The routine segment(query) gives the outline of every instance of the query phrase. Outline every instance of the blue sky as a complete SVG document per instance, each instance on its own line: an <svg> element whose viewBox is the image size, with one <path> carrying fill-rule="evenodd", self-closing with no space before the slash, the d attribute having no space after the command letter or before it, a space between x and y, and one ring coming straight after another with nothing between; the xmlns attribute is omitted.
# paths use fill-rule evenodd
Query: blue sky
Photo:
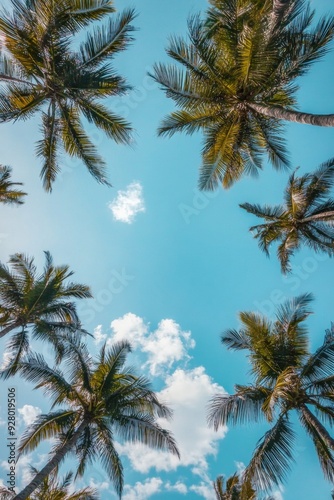
<svg viewBox="0 0 334 500"><path fill-rule="evenodd" d="M51 195L44 192L39 177L40 164L34 155L34 145L39 133L39 120L1 126L0 162L13 166L15 180L22 180L29 195L23 208L3 207L0 225L0 258L3 263L12 253L22 252L35 256L37 264L43 265L43 250L50 250L56 264L67 263L75 272L75 280L91 285L95 299L79 305L79 311L86 328L103 339L131 338L136 348L133 356L135 364L150 377L155 387L174 409L175 417L171 427L183 452L181 462L177 463L167 457L124 446L120 447L125 466L125 500L196 498L213 498L210 482L219 474L231 475L239 463L247 464L256 443L267 428L261 425L231 428L219 435L206 428L205 413L209 398L220 388L232 393L234 384L247 383L249 366L244 355L225 351L218 337L224 329L238 327L238 311L257 310L272 316L275 306L285 299L306 292L314 293L313 315L308 319L312 349L319 345L332 319L333 301L331 277L333 262L327 257L303 249L293 258L294 272L284 279L274 254L269 260L260 251L248 231L255 220L237 206L242 202L279 203L289 174L276 172L267 164L258 179L245 178L229 190L201 195L196 188L200 163L201 137L177 135L171 139L157 138L156 129L163 116L174 106L147 76L154 62L167 60L164 49L171 34L185 34L187 15L207 8L204 0L168 1L140 0L137 4L136 39L131 48L117 58L116 67L136 89L122 99L110 100L110 106L132 122L136 130L133 148L118 146L91 127L87 128L107 161L112 189L97 184L79 162L63 157L63 173L56 182ZM279 497L285 500L330 498L330 486L324 479L308 437L302 431L298 433L294 467ZM293 169L300 165L300 172L308 172L332 156L334 130L298 125L287 125L286 131ZM329 114L333 101L333 55L332 51L303 78L299 95L300 110ZM16 379L22 431L37 411L48 411L47 401L28 384ZM113 488L97 464L85 477L86 482L99 485L102 500L113 498ZM111 208L123 219L130 215L119 201L125 197L139 210L128 223L116 219ZM331 0L321 0L314 3L318 14L334 12ZM34 463L41 464L48 450L47 443L30 458ZM133 5L133 1L115 1L117 9ZM24 459L20 468L23 481L28 459ZM43 345L41 351L51 361L50 351ZM5 401L3 396L0 402L4 419ZM2 467L0 477L4 478L6 471ZM1 449L0 460L7 459ZM91 342L92 352L98 347Z"/></svg>

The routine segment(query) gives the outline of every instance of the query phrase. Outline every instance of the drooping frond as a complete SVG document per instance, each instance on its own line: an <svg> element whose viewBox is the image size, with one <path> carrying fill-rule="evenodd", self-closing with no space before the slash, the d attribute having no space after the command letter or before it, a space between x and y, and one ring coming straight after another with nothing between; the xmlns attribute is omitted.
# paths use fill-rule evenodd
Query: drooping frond
<svg viewBox="0 0 334 500"><path fill-rule="evenodd" d="M286 416L281 416L276 423L264 436L258 444L249 464L246 468L244 475L245 479L251 481L255 488L268 491L275 485L278 485L285 480L293 461L293 452L294 434L290 423Z"/></svg>
<svg viewBox="0 0 334 500"><path fill-rule="evenodd" d="M258 421L263 418L262 411L262 406L268 395L268 391L265 387L247 386L236 386L236 394L232 395L224 394L218 394L213 397L209 406L209 412L208 419L209 423L216 431L222 426L231 423L235 425L248 423L251 421Z"/></svg>

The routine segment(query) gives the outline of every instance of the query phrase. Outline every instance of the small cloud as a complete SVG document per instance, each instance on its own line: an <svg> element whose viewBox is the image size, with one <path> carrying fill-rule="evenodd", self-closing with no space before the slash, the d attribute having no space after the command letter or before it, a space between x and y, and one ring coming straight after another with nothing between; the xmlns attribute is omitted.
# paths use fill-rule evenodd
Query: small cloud
<svg viewBox="0 0 334 500"><path fill-rule="evenodd" d="M142 191L142 185L138 182L132 182L124 191L122 190L118 191L116 198L111 202L108 205L113 214L114 219L126 223L131 224L134 220L137 214L141 212L145 212L145 205L143 196Z"/></svg>
<svg viewBox="0 0 334 500"><path fill-rule="evenodd" d="M181 494L187 494L188 490L186 485L180 481L179 481L174 484L172 484L168 482L166 483L165 488L168 491L175 491Z"/></svg>
<svg viewBox="0 0 334 500"><path fill-rule="evenodd" d="M27 426L31 425L34 422L38 415L39 415L43 412L42 411L39 407L35 407L31 405L24 405L23 407L18 409L18 413L22 418L24 422Z"/></svg>
<svg viewBox="0 0 334 500"><path fill-rule="evenodd" d="M107 336L107 334L102 333L102 325L98 325L94 330L94 343L98 345L106 340Z"/></svg>
<svg viewBox="0 0 334 500"><path fill-rule="evenodd" d="M154 478L147 479L144 483L140 482L136 482L135 486L125 485L124 491L123 500L145 500L151 496L155 494L160 492L163 482L160 478L152 477Z"/></svg>
<svg viewBox="0 0 334 500"><path fill-rule="evenodd" d="M0 370L4 370L5 369L9 366L11 360L11 356L9 352L10 351L4 351L1 364L0 366Z"/></svg>
<svg viewBox="0 0 334 500"><path fill-rule="evenodd" d="M93 478L90 478L90 481L89 486L98 490L98 491L107 490L109 489L110 484L108 481L96 482L95 481Z"/></svg>
<svg viewBox="0 0 334 500"><path fill-rule="evenodd" d="M217 497L216 497L213 486L207 484L203 482L202 482L198 485L192 485L189 489L194 492L198 495L202 497L206 500L216 500Z"/></svg>
<svg viewBox="0 0 334 500"><path fill-rule="evenodd" d="M124 340L128 340L134 348L138 348L147 355L147 360L144 366L148 366L150 371L153 376L160 374L165 369L170 369L175 362L190 358L188 350L195 347L195 342L191 337L191 333L183 331L180 326L173 319L164 319L158 324L158 328L152 332L149 331L149 325L145 324L143 319L132 313L127 313L122 317L112 321L111 326L113 333L112 338L112 342Z"/></svg>

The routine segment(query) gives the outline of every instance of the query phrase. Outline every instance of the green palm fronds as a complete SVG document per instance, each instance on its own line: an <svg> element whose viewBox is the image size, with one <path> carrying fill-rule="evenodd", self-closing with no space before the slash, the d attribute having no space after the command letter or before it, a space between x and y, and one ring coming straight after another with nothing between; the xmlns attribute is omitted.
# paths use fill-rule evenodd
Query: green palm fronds
<svg viewBox="0 0 334 500"><path fill-rule="evenodd" d="M240 205L244 210L266 220L263 224L252 226L250 230L258 241L259 246L268 256L270 247L274 242L279 242L277 254L281 264L282 272L286 273L290 271L289 259L301 245L306 245L316 252L324 252L331 256L334 254L334 200L328 197L334 183L334 158L320 165L314 173L297 177L295 172L291 175L284 195L284 204L272 207L267 205L263 206L247 203Z"/></svg>
<svg viewBox="0 0 334 500"><path fill-rule="evenodd" d="M309 305L312 298L308 293L286 302L279 307L274 321L254 312L239 314L243 326L239 331L229 330L223 333L222 342L231 350L247 350L253 377L253 384L249 386L235 385L235 395L220 394L215 396L210 403L209 422L216 429L225 424L246 424L253 421L268 421L272 426L258 443L249 464L243 474L243 481L248 482L258 491L268 491L285 480L294 460L294 450L295 434L290 418L292 411L296 413L302 426L313 441L323 473L330 482L334 481L334 440L326 429L334 425L334 399L333 395L334 383L333 371L334 367L334 325L327 331L322 345L312 354L309 350L309 338L304 322L311 312Z"/></svg>
<svg viewBox="0 0 334 500"><path fill-rule="evenodd" d="M288 7L276 2L261 0L212 0L205 20L196 15L189 19L187 39L172 37L167 52L176 65L159 64L155 65L153 76L169 98L173 99L179 109L165 118L159 129L159 135L170 136L179 131L189 134L202 130L204 135L199 184L200 189L213 190L221 182L226 189L247 173L257 175L261 169L264 152L276 169L288 168L289 164L281 122L284 118L304 122L307 118L295 111L297 85L293 82L307 71L313 62L323 56L334 33L334 20L321 19L314 28L310 28L314 13L305 7L303 0L291 0ZM331 121L325 125L334 125L334 114L322 118Z"/></svg>
<svg viewBox="0 0 334 500"><path fill-rule="evenodd" d="M11 0L12 11L3 10L0 16L0 32L4 39L4 50L0 57L0 121L4 122L28 119L36 113L41 113L42 118L41 129L42 139L37 142L36 152L42 161L41 177L46 190L50 191L60 169L59 154L61 147L71 156L79 157L98 182L109 184L106 175L106 165L83 127L82 117L97 126L116 142L128 144L131 140L131 127L125 120L109 110L107 106L101 104L100 100L126 93L129 88L124 78L118 75L111 65L113 58L127 47L133 39L134 28L131 24L135 16L134 10L126 10L120 15L114 15L113 1L107 0L60 0L56 2L49 0ZM106 24L94 26L77 48L73 49L73 36L90 25L107 18Z"/></svg>

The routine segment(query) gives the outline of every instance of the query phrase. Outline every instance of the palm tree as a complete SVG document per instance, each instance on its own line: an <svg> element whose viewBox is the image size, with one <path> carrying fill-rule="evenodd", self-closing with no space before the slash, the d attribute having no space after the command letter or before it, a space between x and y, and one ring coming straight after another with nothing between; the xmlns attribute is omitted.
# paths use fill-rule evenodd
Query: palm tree
<svg viewBox="0 0 334 500"><path fill-rule="evenodd" d="M15 366L22 356L29 348L29 333L28 328L32 327L32 336L36 339L50 342L60 354L62 347L62 335L70 330L85 332L81 328L75 305L70 299L79 299L92 297L88 286L72 282L66 282L73 273L68 266L54 266L52 258L49 252L45 252L46 262L43 272L39 274L34 263L34 259L22 254L16 254L10 257L9 263L12 269L0 262L0 338L16 330L9 343L8 348L10 359L7 369L3 371L3 376L9 376L15 372Z"/></svg>
<svg viewBox="0 0 334 500"><path fill-rule="evenodd" d="M240 480L240 475L236 473L226 480L226 486L224 490L224 476L218 476L213 485L217 500L256 500L256 496L255 491L249 483L243 484Z"/></svg>
<svg viewBox="0 0 334 500"><path fill-rule="evenodd" d="M258 239L259 247L269 256L269 247L274 242L280 242L277 252L283 273L287 273L290 269L289 260L296 249L305 244L316 251L325 252L331 256L334 252L334 200L327 197L334 183L334 158L326 162L321 164L313 174L306 174L297 178L294 172L290 178L285 192L284 205L272 206L245 203L240 206L248 212L265 219L265 223L251 227L250 231L254 233L254 237Z"/></svg>
<svg viewBox="0 0 334 500"><path fill-rule="evenodd" d="M76 338L69 336L67 349L64 354L64 365L69 371L67 378L59 368L50 368L40 354L30 354L20 365L20 373L26 380L37 383L36 388L43 387L46 395L52 399L52 408L61 405L65 406L44 415L40 415L24 434L19 449L20 454L34 450L43 439L57 439L50 460L28 485L16 496L14 500L25 500L63 460L70 453L75 453L78 462L77 477L83 474L88 464L99 458L103 467L114 484L117 493L121 497L123 486L123 468L114 443L115 434L128 442L140 442L157 449L163 449L180 456L175 442L170 433L157 424L157 417L167 418L171 416L170 410L159 401L146 378L136 376L131 368L124 367L127 355L132 351L128 342L118 342L107 349L103 346L96 361L91 358L86 347Z"/></svg>
<svg viewBox="0 0 334 500"><path fill-rule="evenodd" d="M0 80L2 84L0 95L0 121L5 122L28 118L38 112L42 114L42 138L37 144L37 154L43 161L41 175L45 189L51 191L53 183L59 170L58 153L61 145L69 155L80 158L97 181L108 185L104 162L84 130L80 118L81 114L87 120L104 131L109 137L120 143L129 143L131 127L124 119L109 111L107 107L101 103L100 99L124 94L129 88L123 77L117 75L109 63L117 53L125 49L132 40L131 34L134 29L131 23L135 16L134 10L128 10L114 19L108 16L115 11L110 0L11 0L12 14L5 10L0 15L0 33L4 38L4 50L0 58ZM94 22L107 17L109 21L103 26L96 26L74 50L72 46L73 36Z"/></svg>
<svg viewBox="0 0 334 500"><path fill-rule="evenodd" d="M172 136L178 130L190 134L201 130L205 133L199 184L200 189L215 189L221 181L226 188L246 173L257 174L262 167L262 158L264 151L275 168L286 168L289 163L282 133L282 120L325 126L334 126L334 114L322 116L296 112L296 78L304 74L312 63L325 53L334 33L334 20L321 19L313 29L309 28L314 13L304 6L304 0L290 0L288 8L283 8L284 1L260 0L212 0L206 19L202 20L197 16L189 20L189 40L173 37L167 50L168 55L184 68L184 72L175 65L159 64L155 66L153 77L161 85L167 96L173 99L180 110L174 112L163 121L159 131L160 135Z"/></svg>
<svg viewBox="0 0 334 500"><path fill-rule="evenodd" d="M304 294L283 304L278 308L275 321L253 312L240 312L242 328L238 330L228 330L222 336L222 342L230 349L248 351L253 383L247 386L236 385L234 395L221 394L214 397L210 404L209 422L216 430L222 425L247 423L264 419L273 424L258 443L250 462L243 475L243 480L249 481L255 489L269 490L286 478L293 459L294 434L290 417L291 412L296 413L302 426L313 441L325 477L330 481L334 481L334 440L324 425L332 426L334 422L334 325L327 331L322 345L312 354L310 353L307 330L303 323L310 313L309 303L313 298L308 294Z"/></svg>
<svg viewBox="0 0 334 500"><path fill-rule="evenodd" d="M70 493L69 490L72 480L73 474L72 472L67 473L64 478L58 481L55 471L52 471L50 475L44 479L44 480L40 485L27 500L99 500L99 496L94 488L89 487ZM0 489L0 500L13 500L15 494L5 489ZM31 473L35 475L39 472L37 469L31 466Z"/></svg>
<svg viewBox="0 0 334 500"><path fill-rule="evenodd" d="M16 204L16 205L24 203L22 199L27 193L17 189L16 186L22 186L22 183L13 182L11 179L11 174L12 170L11 167L5 166L0 165L0 202L6 204Z"/></svg>

